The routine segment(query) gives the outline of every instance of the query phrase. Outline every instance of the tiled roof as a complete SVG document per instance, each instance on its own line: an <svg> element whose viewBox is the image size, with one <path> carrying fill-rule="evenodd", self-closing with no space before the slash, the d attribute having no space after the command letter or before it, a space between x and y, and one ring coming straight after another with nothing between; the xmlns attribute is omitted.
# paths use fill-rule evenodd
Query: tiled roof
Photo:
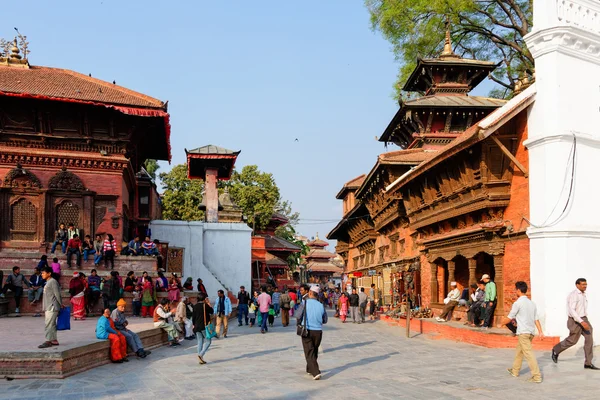
<svg viewBox="0 0 600 400"><path fill-rule="evenodd" d="M476 96L450 95L442 96L444 95L431 95L421 97L406 101L404 104L411 107L485 107L494 108L503 106L506 102L506 100Z"/></svg>
<svg viewBox="0 0 600 400"><path fill-rule="evenodd" d="M274 236L269 235L265 235L265 248L268 250L286 251L293 252L298 252L302 250L299 246L296 245L281 238Z"/></svg>
<svg viewBox="0 0 600 400"><path fill-rule="evenodd" d="M311 262L307 264L307 269L311 270L311 272L331 272L335 273L338 272L342 272L343 270L342 268L332 263L328 262Z"/></svg>
<svg viewBox="0 0 600 400"><path fill-rule="evenodd" d="M316 238L316 239L307 243L307 246L312 247L326 247L330 244L329 243L318 238Z"/></svg>
<svg viewBox="0 0 600 400"><path fill-rule="evenodd" d="M312 248L307 255L302 257L307 259L316 258L330 259L335 257L336 255L330 252L323 249L317 248Z"/></svg>
<svg viewBox="0 0 600 400"><path fill-rule="evenodd" d="M405 164L417 164L423 161L428 158L432 153L419 148L420 149L414 149L393 151L385 153L380 154L378 160L383 164L398 163Z"/></svg>
<svg viewBox="0 0 600 400"><path fill-rule="evenodd" d="M386 188L386 192L400 185L402 185L414 179L424 172L455 154L486 138L498 129L505 123L531 104L535 99L536 90L534 85L531 86L513 98L503 106L495 110L482 120L465 131L453 141L435 153L431 153L423 162L414 168L408 173L400 177Z"/></svg>
<svg viewBox="0 0 600 400"><path fill-rule="evenodd" d="M45 97L59 99L69 99L109 104L156 108L164 109L165 105L162 101L120 86L69 70L49 67L32 66L28 68L17 68L9 66L0 66L0 92Z"/></svg>
<svg viewBox="0 0 600 400"><path fill-rule="evenodd" d="M279 266L282 267L288 267L288 266L287 262L278 257L275 256L267 252L265 256L266 262L267 265L271 267Z"/></svg>
<svg viewBox="0 0 600 400"><path fill-rule="evenodd" d="M361 174L363 175L358 176L347 182L346 182L336 196L337 199L343 199L343 197L347 191L351 189L355 189L360 187L364 181L365 177L366 179L366 174Z"/></svg>
<svg viewBox="0 0 600 400"><path fill-rule="evenodd" d="M213 155L215 154L220 155L238 155L241 151L233 151L228 149L213 145L207 145L195 149L189 150L186 149L186 154L192 154Z"/></svg>

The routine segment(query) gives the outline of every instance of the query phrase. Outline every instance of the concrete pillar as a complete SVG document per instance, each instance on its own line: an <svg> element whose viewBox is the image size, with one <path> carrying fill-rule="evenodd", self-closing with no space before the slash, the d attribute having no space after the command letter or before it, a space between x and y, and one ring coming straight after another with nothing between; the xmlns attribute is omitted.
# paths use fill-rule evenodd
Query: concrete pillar
<svg viewBox="0 0 600 400"><path fill-rule="evenodd" d="M476 272L477 260L473 258L468 259L469 277L469 285L473 284L478 282L477 281Z"/></svg>
<svg viewBox="0 0 600 400"><path fill-rule="evenodd" d="M589 259L593 249L600 248L600 213L595 211L600 193L597 174L597 161L600 157L600 34L599 20L593 16L600 14L600 2L585 0L533 0L534 24L532 32L524 38L535 60L536 96L528 117L528 140L524 143L528 150L529 164L530 226L527 231L530 241L531 296L537 306L546 336L567 336L565 303L567 295L575 288L575 280L582 276L590 282L600 282L600 269ZM600 307L589 307L588 316L591 321L600 321ZM588 292L589 304L600 304L600 290ZM594 338L597 343L600 339L600 330L594 330Z"/></svg>
<svg viewBox="0 0 600 400"><path fill-rule="evenodd" d="M217 179L218 169L214 168L207 168L205 174L205 190L204 197L206 206L205 217L206 222L218 222L218 198Z"/></svg>

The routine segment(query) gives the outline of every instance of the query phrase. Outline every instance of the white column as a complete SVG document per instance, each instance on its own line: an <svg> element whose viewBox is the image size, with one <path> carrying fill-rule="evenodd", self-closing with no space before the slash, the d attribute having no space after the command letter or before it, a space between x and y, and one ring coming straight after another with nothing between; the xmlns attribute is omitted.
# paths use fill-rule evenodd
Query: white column
<svg viewBox="0 0 600 400"><path fill-rule="evenodd" d="M589 284L589 318L592 323L600 324L600 267L595 263L594 250L600 248L600 211L598 207L600 194L600 31L600 8L600 2L589 0L534 0L534 29L525 39L535 59L536 73L536 98L528 119L528 139L525 144L529 151L530 189L530 219L532 224L529 229L532 297L540 309L546 335L565 337L568 332L566 325L566 295L575 288L575 279L585 277ZM570 157L572 150L576 138L574 169ZM600 338L600 329L594 335L597 342Z"/></svg>

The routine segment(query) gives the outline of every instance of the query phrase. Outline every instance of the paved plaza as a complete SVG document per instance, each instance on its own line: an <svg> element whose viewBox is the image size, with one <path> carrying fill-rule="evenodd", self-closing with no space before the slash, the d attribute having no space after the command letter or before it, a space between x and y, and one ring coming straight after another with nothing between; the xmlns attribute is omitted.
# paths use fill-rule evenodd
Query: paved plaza
<svg viewBox="0 0 600 400"><path fill-rule="evenodd" d="M527 397L533 399L597 398L600 387L600 372L584 370L582 350L562 353L558 366L553 364L548 352L536 353L545 379L542 384L526 383L529 373L526 367L519 378L512 378L506 370L512 363L513 349L488 349L445 340L433 340L420 336L405 339L404 330L379 321L360 325L349 323L343 324L337 319L331 318L326 328L319 361L323 374L322 381L314 381L304 373L305 366L300 341L293 326L285 328L278 325L262 336L257 328L239 327L233 319L228 338L214 341L206 357L208 365L199 365L196 356L195 341L186 341L178 348L161 347L144 360L132 358L130 363L106 365L63 380L17 380L0 382L0 399L162 399L346 399L353 398L386 399L506 399ZM6 322L15 320L1 319L0 330L8 329ZM39 340L29 344L37 346ZM3 341L4 348L9 342Z"/></svg>

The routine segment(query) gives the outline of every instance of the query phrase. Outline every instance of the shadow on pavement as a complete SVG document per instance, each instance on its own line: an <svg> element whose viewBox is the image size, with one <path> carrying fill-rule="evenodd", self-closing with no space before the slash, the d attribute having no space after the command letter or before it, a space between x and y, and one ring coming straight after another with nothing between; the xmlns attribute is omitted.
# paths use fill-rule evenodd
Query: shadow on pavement
<svg viewBox="0 0 600 400"><path fill-rule="evenodd" d="M353 348L365 346L376 342L373 339L372 341L362 342L353 343L342 345L337 347L331 348L330 349L324 348L324 351L328 353L344 349L351 349Z"/></svg>
<svg viewBox="0 0 600 400"><path fill-rule="evenodd" d="M282 351L284 351L295 348L295 346L288 346L288 347L276 349L272 349L251 353L245 354L235 357L227 359L218 360L211 362L211 364L215 364L224 362L228 362L241 359L248 358L252 358L259 357L265 355Z"/></svg>
<svg viewBox="0 0 600 400"><path fill-rule="evenodd" d="M347 369L354 367L363 367L368 364L384 360L390 357L390 356L400 354L399 352L393 352L384 355L366 358L338 367L332 369L328 371L324 374L322 379L329 379L334 376Z"/></svg>

